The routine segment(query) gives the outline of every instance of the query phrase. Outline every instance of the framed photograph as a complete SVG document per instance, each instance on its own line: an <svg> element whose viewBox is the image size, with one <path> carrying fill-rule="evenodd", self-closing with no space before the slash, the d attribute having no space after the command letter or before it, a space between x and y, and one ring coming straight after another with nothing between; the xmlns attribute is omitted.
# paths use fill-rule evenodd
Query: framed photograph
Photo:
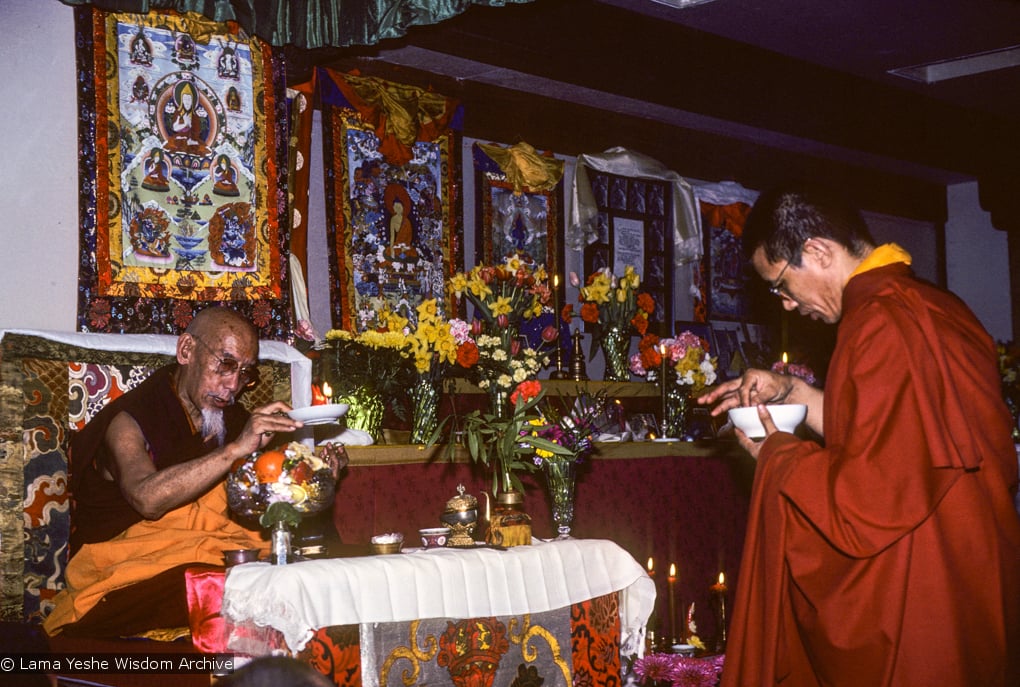
<svg viewBox="0 0 1020 687"><path fill-rule="evenodd" d="M332 326L358 333L376 327L383 309L413 319L417 305L426 300L436 298L440 311L448 307L450 300L445 286L456 262L454 238L454 165L450 163L454 132L448 131L434 140L414 142L409 162L394 165L385 158L374 130L363 122L357 112L346 107L324 106L324 141L327 170L327 236L332 249L330 260Z"/></svg>
<svg viewBox="0 0 1020 687"><path fill-rule="evenodd" d="M739 376L747 366L743 355L744 329L742 322L733 321L713 320L711 326L716 344L718 371L719 379L730 379Z"/></svg>
<svg viewBox="0 0 1020 687"><path fill-rule="evenodd" d="M765 325L754 323L744 323L744 341L742 347L742 351L745 362L750 367L767 368L778 359L782 352L776 353L775 344L772 339L771 329Z"/></svg>
<svg viewBox="0 0 1020 687"><path fill-rule="evenodd" d="M638 413L631 415L628 419L628 423L631 429L633 441L646 441L659 436L658 422L654 413Z"/></svg>

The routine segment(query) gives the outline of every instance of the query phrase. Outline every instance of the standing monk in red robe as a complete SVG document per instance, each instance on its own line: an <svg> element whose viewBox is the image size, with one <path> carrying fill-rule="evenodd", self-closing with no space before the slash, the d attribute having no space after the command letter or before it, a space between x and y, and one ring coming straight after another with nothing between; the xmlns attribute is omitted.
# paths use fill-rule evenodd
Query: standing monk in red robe
<svg viewBox="0 0 1020 687"><path fill-rule="evenodd" d="M1011 417L1002 399L994 341L959 298L913 276L909 255L895 244L876 246L860 214L820 191L788 188L761 195L750 214L743 237L753 267L788 310L840 326L823 393L798 378L755 369L701 397L701 403L716 403L713 415L737 406L757 405L768 436L756 444L737 429L738 441L758 460L746 539L722 680L722 686L1013 687L1020 684L1020 522L1013 499L1017 489L1017 458L1011 438ZM822 444L776 430L766 403L806 403L808 426L824 439Z"/></svg>

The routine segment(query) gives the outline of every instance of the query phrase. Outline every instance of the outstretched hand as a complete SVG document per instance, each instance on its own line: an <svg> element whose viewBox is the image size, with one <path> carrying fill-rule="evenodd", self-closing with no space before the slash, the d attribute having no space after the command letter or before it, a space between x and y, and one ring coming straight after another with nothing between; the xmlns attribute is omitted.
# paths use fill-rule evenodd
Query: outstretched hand
<svg viewBox="0 0 1020 687"><path fill-rule="evenodd" d="M276 401L253 410L241 434L234 442L242 447L243 454L249 454L257 451L268 445L277 432L291 432L304 426L302 422L294 420L286 413L292 409L289 405L281 401Z"/></svg>
<svg viewBox="0 0 1020 687"><path fill-rule="evenodd" d="M696 399L699 404L715 404L711 411L711 416L717 416L733 408L772 403L781 403L788 397L793 389L793 377L765 370L749 369L740 377L717 386L707 393Z"/></svg>

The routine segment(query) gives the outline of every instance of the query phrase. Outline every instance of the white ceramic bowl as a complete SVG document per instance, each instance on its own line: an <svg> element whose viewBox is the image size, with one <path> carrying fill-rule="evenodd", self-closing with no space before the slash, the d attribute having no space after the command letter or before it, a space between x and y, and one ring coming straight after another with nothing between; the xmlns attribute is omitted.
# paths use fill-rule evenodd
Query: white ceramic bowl
<svg viewBox="0 0 1020 687"><path fill-rule="evenodd" d="M774 422L780 431L793 432L806 418L807 406L803 404L777 404L767 406ZM756 406L734 408L728 411L729 418L735 427L739 428L750 438L761 438L765 436L765 430L758 416Z"/></svg>

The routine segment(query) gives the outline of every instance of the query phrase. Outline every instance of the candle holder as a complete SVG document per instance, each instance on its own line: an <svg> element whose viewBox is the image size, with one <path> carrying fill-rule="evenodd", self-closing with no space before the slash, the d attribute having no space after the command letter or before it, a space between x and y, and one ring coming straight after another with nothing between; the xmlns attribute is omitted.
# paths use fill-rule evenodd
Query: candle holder
<svg viewBox="0 0 1020 687"><path fill-rule="evenodd" d="M575 381L587 381L588 377L586 371L582 346L582 338L583 336L579 330L574 330L572 337L572 350L573 352L571 362L571 378Z"/></svg>
<svg viewBox="0 0 1020 687"><path fill-rule="evenodd" d="M716 608L718 624L718 628L715 649L717 653L724 653L727 641L726 620L726 596L727 588L723 581L712 585L710 589L716 601Z"/></svg>
<svg viewBox="0 0 1020 687"><path fill-rule="evenodd" d="M556 369L550 373L549 378L555 380L565 380L570 378L570 374L563 366L563 351L559 337L557 337L557 342L555 358Z"/></svg>
<svg viewBox="0 0 1020 687"><path fill-rule="evenodd" d="M676 588L677 580L675 564L671 564L667 580L668 584L669 637L668 643L670 647L679 643L677 632Z"/></svg>

